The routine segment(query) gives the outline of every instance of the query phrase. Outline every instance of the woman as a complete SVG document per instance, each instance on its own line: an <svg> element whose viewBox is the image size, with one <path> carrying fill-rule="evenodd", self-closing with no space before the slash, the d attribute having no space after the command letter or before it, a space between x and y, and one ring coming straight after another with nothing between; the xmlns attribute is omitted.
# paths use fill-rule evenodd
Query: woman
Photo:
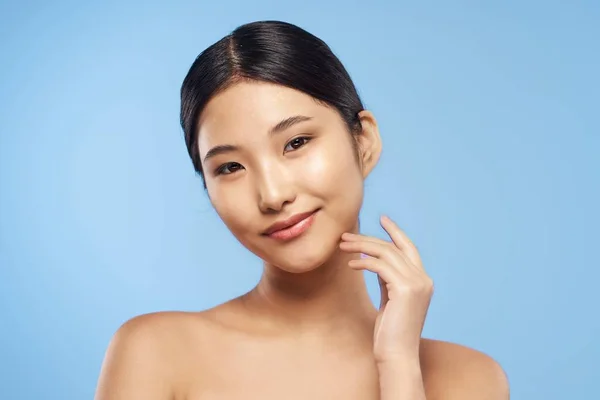
<svg viewBox="0 0 600 400"><path fill-rule="evenodd" d="M171 312L139 316L125 323L117 332L108 349L97 388L97 400L144 399L385 399L508 399L508 385L501 367L488 356L458 345L420 338L433 287L415 247L393 221L382 216L381 223L391 238L389 242L359 234L358 217L363 198L363 181L377 163L382 149L377 123L372 113L364 109L347 71L324 42L294 25L273 21L246 24L205 50L193 64L181 87L181 121L189 154L216 211L237 239L265 262L263 276L253 290L212 309L197 313ZM382 294L382 307L373 307L366 289L362 270L378 273Z"/></svg>

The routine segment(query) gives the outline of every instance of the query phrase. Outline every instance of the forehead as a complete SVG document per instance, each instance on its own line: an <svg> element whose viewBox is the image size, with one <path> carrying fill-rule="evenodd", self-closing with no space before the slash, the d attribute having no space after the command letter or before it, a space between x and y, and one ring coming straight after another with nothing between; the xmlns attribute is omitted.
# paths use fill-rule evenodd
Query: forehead
<svg viewBox="0 0 600 400"><path fill-rule="evenodd" d="M248 138L247 134L258 135L262 133L266 136L269 129L283 119L296 115L301 115L312 117L316 120L325 120L336 114L332 109L320 104L307 94L284 86L260 82L240 82L228 88L209 101L202 113L199 120L199 145L201 150L207 151L208 147L232 141L242 136Z"/></svg>

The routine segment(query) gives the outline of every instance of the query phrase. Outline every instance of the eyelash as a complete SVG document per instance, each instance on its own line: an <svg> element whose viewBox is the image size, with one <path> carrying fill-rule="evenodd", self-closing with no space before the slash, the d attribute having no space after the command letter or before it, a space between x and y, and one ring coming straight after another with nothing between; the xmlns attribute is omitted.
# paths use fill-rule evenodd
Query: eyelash
<svg viewBox="0 0 600 400"><path fill-rule="evenodd" d="M297 137L289 141L286 145L284 149L284 150L292 143L298 140L303 140L302 144L299 147L292 150L290 151L296 150L302 147L309 142L312 138L304 136L300 136L302 137Z"/></svg>
<svg viewBox="0 0 600 400"><path fill-rule="evenodd" d="M216 175L228 175L233 173L236 171L226 172L225 172L227 168L231 168L231 166L237 166L241 167L241 164L234 162L229 162L231 163L226 163L218 167L215 172Z"/></svg>
<svg viewBox="0 0 600 400"><path fill-rule="evenodd" d="M240 163L234 162L230 162L221 165L215 170L216 175L227 175L232 174L238 170L227 172L225 171L233 166L237 166L242 167ZM300 137L297 137L289 141L284 148L284 151L295 141L301 140L302 142L299 146L291 150L287 150L286 152L298 150L309 142L312 138L304 136Z"/></svg>

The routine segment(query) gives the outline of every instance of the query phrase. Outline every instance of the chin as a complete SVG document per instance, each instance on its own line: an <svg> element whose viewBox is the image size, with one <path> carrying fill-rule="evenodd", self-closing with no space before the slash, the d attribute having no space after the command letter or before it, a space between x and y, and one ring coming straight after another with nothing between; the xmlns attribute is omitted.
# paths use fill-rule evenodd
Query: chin
<svg viewBox="0 0 600 400"><path fill-rule="evenodd" d="M268 263L286 272L294 274L298 274L307 273L317 269L321 266L326 262L328 258L318 257L314 256L312 257L305 255L300 259L296 259L291 262L287 260L280 262L270 262Z"/></svg>
<svg viewBox="0 0 600 400"><path fill-rule="evenodd" d="M338 240L331 240L326 243L321 240L317 243L300 243L294 248L288 248L274 255L272 251L267 258L263 258L266 262L280 269L289 273L294 273L298 274L310 272L319 268L334 256L338 249Z"/></svg>

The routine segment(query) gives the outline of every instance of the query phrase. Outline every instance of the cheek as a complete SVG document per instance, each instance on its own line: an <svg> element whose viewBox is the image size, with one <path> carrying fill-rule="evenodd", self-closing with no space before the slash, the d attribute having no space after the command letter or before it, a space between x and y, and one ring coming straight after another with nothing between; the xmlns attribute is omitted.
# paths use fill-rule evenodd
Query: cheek
<svg viewBox="0 0 600 400"><path fill-rule="evenodd" d="M217 193L212 193L210 197L214 209L230 231L239 239L240 239L244 232L247 231L249 226L252 226L252 217L251 206L248 202L248 195L242 196L224 191L217 191Z"/></svg>
<svg viewBox="0 0 600 400"><path fill-rule="evenodd" d="M342 143L331 141L318 147L318 149L310 154L309 159L303 160L303 165L304 175L312 182L326 188L333 185L338 187L342 184L361 176L356 159L351 147Z"/></svg>
<svg viewBox="0 0 600 400"><path fill-rule="evenodd" d="M335 203L337 211L341 213L357 213L362 203L363 191L363 178L353 149L350 143L341 145L339 141L322 147L311 155L311 159L304 163L304 177L306 187L317 196L322 198L328 203Z"/></svg>

